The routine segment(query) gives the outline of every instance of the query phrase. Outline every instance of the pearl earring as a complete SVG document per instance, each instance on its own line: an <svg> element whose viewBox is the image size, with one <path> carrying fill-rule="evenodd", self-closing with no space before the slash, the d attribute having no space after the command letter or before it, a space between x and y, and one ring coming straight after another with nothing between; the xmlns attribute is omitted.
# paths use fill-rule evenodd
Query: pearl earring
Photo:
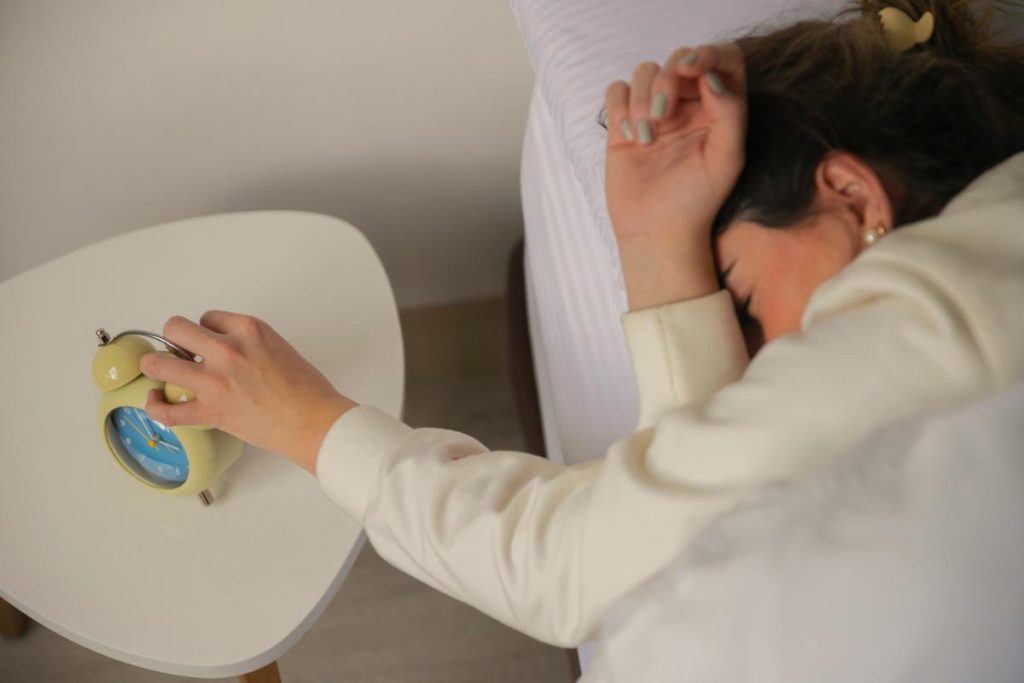
<svg viewBox="0 0 1024 683"><path fill-rule="evenodd" d="M872 230L867 231L864 236L864 241L866 245L870 245L874 243L886 233L888 229L882 224L880 224Z"/></svg>

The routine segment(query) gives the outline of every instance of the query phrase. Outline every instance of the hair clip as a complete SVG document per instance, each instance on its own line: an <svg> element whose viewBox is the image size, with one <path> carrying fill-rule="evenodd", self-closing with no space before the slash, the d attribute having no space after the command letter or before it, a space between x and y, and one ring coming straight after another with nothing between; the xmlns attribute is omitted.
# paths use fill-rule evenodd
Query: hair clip
<svg viewBox="0 0 1024 683"><path fill-rule="evenodd" d="M902 10L894 7L886 7L878 12L882 26L887 35L891 47L898 51L904 51L919 43L927 42L933 33L934 25L934 17L930 11L925 12L916 22Z"/></svg>

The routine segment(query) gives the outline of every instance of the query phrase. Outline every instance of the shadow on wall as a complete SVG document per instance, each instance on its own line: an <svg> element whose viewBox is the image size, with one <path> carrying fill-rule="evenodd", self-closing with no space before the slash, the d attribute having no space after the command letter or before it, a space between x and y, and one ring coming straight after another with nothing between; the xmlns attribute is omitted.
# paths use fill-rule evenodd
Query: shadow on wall
<svg viewBox="0 0 1024 683"><path fill-rule="evenodd" d="M405 308L459 300L468 289L480 293L479 297L503 295L505 266L511 248L523 233L522 212L518 192L494 193L495 178L508 170L448 163L309 170L235 188L226 188L223 199L208 203L204 213L277 209L309 211L335 216L350 222L367 235L379 255L390 278L400 307ZM517 178L513 177L506 187L518 188ZM188 217L178 215L167 220Z"/></svg>

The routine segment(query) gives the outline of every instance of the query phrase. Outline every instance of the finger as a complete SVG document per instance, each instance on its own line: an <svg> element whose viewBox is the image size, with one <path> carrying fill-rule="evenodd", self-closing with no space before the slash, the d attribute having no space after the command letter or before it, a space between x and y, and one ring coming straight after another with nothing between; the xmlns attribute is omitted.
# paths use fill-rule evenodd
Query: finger
<svg viewBox="0 0 1024 683"><path fill-rule="evenodd" d="M746 104L744 99L728 91L720 93L712 89L709 79L705 78L700 80L703 93L702 102L706 102L706 108L712 121L705 144L705 151L712 165L717 168L739 168L743 163L745 152L746 118Z"/></svg>
<svg viewBox="0 0 1024 683"><path fill-rule="evenodd" d="M724 169L738 168L743 162L745 151L745 144L747 108L745 96L737 94L724 85L716 70L709 70L700 81L702 106L707 113L711 123L705 145L705 151L713 167Z"/></svg>
<svg viewBox="0 0 1024 683"><path fill-rule="evenodd" d="M744 56L740 47L734 43L720 43L700 46L686 59L681 59L676 66L676 71L682 76L698 76L701 104L711 121L705 149L716 168L734 168L743 162L744 140L746 129L746 76Z"/></svg>
<svg viewBox="0 0 1024 683"><path fill-rule="evenodd" d="M672 53L655 77L651 87L652 101L650 114L653 121L660 121L671 119L675 113L680 99L699 99L699 89L695 77L682 77L676 70L676 65L695 51L691 48L686 47L678 49Z"/></svg>
<svg viewBox="0 0 1024 683"><path fill-rule="evenodd" d="M237 324L240 318L245 317L240 314L219 310L208 310L200 317L199 324L209 329L222 334L228 334L237 328Z"/></svg>
<svg viewBox="0 0 1024 683"><path fill-rule="evenodd" d="M642 145L653 143L654 133L650 116L651 100L651 86L654 79L660 70L661 66L653 62L644 62L637 66L630 86L629 109L629 116L637 142Z"/></svg>
<svg viewBox="0 0 1024 683"><path fill-rule="evenodd" d="M736 94L745 97L746 93L746 76L744 56L740 47L734 43L720 43L700 46L693 50L689 59L681 58L676 64L675 71L681 75L695 77L712 70L716 73L727 89Z"/></svg>
<svg viewBox="0 0 1024 683"><path fill-rule="evenodd" d="M198 389L203 388L206 384L205 372L201 364L184 360L166 352L154 352L143 355L140 361L140 368L145 376L157 380L176 384L198 393Z"/></svg>
<svg viewBox="0 0 1024 683"><path fill-rule="evenodd" d="M161 391L157 389L153 389L148 392L144 411L153 419L167 427L183 425L201 425L215 427L219 426L210 424L211 418L202 404L195 400L180 404L170 404L165 401Z"/></svg>
<svg viewBox="0 0 1024 683"><path fill-rule="evenodd" d="M632 128L628 119L629 93L629 85L623 81L619 80L609 85L605 94L605 107L607 114L608 146L633 142L635 138Z"/></svg>
<svg viewBox="0 0 1024 683"><path fill-rule="evenodd" d="M196 355L208 358L216 354L218 348L224 341L221 335L182 316L172 316L164 325L163 334L166 338Z"/></svg>

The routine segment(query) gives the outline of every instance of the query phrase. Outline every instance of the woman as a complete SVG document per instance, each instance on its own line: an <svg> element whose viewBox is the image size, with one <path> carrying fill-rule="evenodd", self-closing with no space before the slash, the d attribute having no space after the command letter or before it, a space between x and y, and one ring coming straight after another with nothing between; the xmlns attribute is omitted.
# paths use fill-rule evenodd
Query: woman
<svg viewBox="0 0 1024 683"><path fill-rule="evenodd" d="M267 324L249 316L209 310L197 324L178 316L167 321L165 335L204 357L200 366L152 353L143 360L145 374L195 389L196 400L171 407L152 394L146 410L167 425L199 423L220 427L259 447L282 454L317 476L325 492L362 524L380 556L424 582L540 640L569 647L596 636L607 605L662 567L716 517L757 487L802 476L890 422L974 400L1024 377L1024 191L1023 52L994 46L964 2L895 1L914 20L931 9L934 33L906 50L891 41L900 35L880 26L874 2L857 6L861 16L848 23L806 22L768 35L675 52L664 65L641 64L630 83L612 83L605 96L609 119L606 189L631 306L622 319L640 387L641 417L636 433L613 444L604 459L567 468L522 452L491 452L468 435L441 429L412 429L373 406L356 404L336 390Z"/></svg>

